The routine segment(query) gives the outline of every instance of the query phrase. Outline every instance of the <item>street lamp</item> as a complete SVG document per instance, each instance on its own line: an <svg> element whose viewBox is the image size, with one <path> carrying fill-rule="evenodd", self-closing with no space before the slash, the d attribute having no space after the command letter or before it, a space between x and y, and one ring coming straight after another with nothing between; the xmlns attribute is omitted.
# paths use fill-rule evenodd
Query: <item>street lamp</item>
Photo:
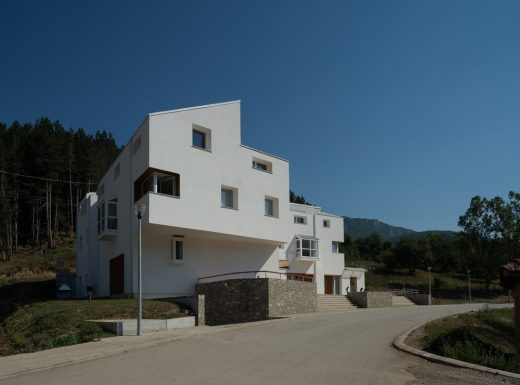
<svg viewBox="0 0 520 385"><path fill-rule="evenodd" d="M429 286L429 292L428 303L431 307L432 303L432 293L431 278L431 274L432 266L428 266L428 270Z"/></svg>
<svg viewBox="0 0 520 385"><path fill-rule="evenodd" d="M142 203L134 205L134 211L137 217L138 221L138 297L137 320L137 330L136 335L141 335L142 309L142 274L141 270L142 260L142 244L141 237L142 233L141 226L142 216L146 210L146 205Z"/></svg>
<svg viewBox="0 0 520 385"><path fill-rule="evenodd" d="M472 302L471 289L471 270L469 269L467 269L468 277L468 288L469 296L469 300L470 304Z"/></svg>

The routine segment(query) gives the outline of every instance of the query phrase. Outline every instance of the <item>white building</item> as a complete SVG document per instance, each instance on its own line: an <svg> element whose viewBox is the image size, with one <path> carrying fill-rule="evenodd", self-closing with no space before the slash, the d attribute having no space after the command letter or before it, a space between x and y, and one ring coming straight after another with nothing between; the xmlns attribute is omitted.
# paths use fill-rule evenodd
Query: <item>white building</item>
<svg viewBox="0 0 520 385"><path fill-rule="evenodd" d="M178 296L193 295L195 283L220 278L212 276L250 272L292 279L311 279L316 281L319 294L345 294L350 281L344 275L344 256L338 250L344 236L343 218L323 212L317 207L289 203L289 165L287 160L241 145L240 102L224 103L149 114L98 185L97 192L89 194L82 200L77 222L77 284L79 296L86 295L86 286L92 286L97 296L132 294L137 293L137 218L134 212L135 205L146 206L142 220L142 262L143 294L148 297Z"/></svg>

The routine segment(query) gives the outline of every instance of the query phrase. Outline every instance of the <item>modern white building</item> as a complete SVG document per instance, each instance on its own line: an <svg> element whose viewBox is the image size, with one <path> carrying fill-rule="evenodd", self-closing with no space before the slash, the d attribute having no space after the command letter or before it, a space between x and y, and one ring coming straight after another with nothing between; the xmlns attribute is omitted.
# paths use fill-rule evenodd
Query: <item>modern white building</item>
<svg viewBox="0 0 520 385"><path fill-rule="evenodd" d="M96 193L87 194L81 203L77 221L77 296L86 295L86 286L91 286L97 296L132 294L137 292L137 255L138 223L135 211L136 204L145 208L142 220L142 264L143 292L146 297L168 297L192 295L196 283L234 276L276 276L286 279L315 280L319 294L345 294L352 278L345 278L344 257L338 248L344 237L343 218L322 212L319 207L289 203L289 165L288 161L241 144L240 101L230 102L149 114L144 120L121 153L98 184ZM361 289L365 281L360 279L357 289Z"/></svg>

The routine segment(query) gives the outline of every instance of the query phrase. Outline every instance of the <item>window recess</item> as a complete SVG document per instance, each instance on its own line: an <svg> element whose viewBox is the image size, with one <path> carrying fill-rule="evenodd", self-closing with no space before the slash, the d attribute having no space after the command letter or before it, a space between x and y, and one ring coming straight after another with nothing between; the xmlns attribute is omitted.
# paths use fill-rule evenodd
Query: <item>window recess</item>
<svg viewBox="0 0 520 385"><path fill-rule="evenodd" d="M134 202L137 202L138 200L149 192L180 198L180 178L179 174L157 169L149 168L134 182Z"/></svg>

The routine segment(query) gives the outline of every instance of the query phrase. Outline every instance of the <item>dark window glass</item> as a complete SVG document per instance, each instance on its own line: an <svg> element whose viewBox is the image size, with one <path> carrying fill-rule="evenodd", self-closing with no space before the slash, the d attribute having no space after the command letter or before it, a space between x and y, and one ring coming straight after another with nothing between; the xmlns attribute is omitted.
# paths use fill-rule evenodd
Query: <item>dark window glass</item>
<svg viewBox="0 0 520 385"><path fill-rule="evenodd" d="M193 130L193 146L196 147L205 149L206 147L206 137L205 133L195 130Z"/></svg>

